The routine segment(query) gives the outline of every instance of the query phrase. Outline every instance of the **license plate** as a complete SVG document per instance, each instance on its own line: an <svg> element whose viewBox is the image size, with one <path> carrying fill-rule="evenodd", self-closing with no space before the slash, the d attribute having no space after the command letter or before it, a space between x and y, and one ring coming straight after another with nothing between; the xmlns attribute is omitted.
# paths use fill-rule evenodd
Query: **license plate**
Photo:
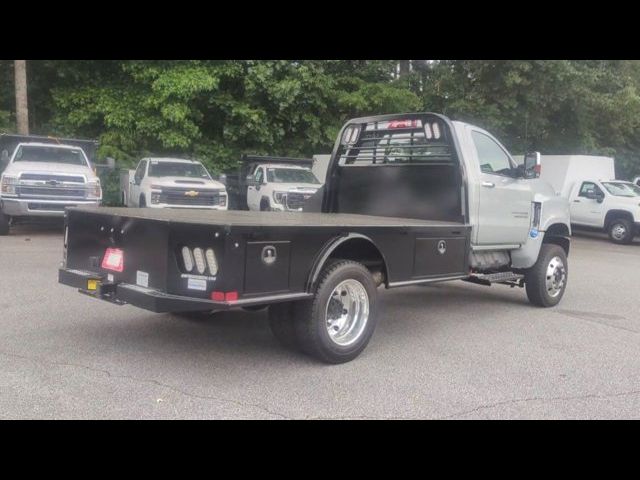
<svg viewBox="0 0 640 480"><path fill-rule="evenodd" d="M96 291L98 287L98 280L95 280L91 279L87 281L87 290L94 291Z"/></svg>

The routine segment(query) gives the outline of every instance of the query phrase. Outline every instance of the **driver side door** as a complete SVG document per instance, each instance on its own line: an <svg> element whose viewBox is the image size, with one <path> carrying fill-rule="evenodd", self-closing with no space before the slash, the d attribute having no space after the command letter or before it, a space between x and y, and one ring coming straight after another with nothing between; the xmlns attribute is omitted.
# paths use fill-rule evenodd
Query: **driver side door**
<svg viewBox="0 0 640 480"><path fill-rule="evenodd" d="M515 164L506 151L495 139L486 132L476 129L471 129L470 133L477 157L477 165L480 170L479 201L476 245L519 245L525 243L528 236L530 224L532 194L529 181L521 178L514 178L513 173Z"/></svg>
<svg viewBox="0 0 640 480"><path fill-rule="evenodd" d="M261 192L260 193L261 186L264 180L264 170L262 167L258 167L255 171L254 176L254 180L255 184L247 186L247 203L249 210L258 211L260 210L260 206Z"/></svg>
<svg viewBox="0 0 640 480"><path fill-rule="evenodd" d="M604 205L595 198L589 198L598 195L604 198L605 194L594 182L586 181L580 185L577 196L572 200L571 207L571 217L572 223L589 226L600 227L604 226Z"/></svg>
<svg viewBox="0 0 640 480"><path fill-rule="evenodd" d="M129 201L132 206L139 207L140 205L139 199L140 199L141 188L141 184L146 172L147 160L143 158L140 162L135 172L133 179L131 179L130 190L130 196Z"/></svg>

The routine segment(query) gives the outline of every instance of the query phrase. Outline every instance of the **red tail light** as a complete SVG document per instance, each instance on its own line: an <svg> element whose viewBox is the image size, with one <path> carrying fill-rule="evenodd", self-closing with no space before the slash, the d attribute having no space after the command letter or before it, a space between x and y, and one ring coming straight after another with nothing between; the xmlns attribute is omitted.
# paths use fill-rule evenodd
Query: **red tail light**
<svg viewBox="0 0 640 480"><path fill-rule="evenodd" d="M221 301L232 302L238 300L238 291L225 292L217 291L213 291L210 296L212 301Z"/></svg>
<svg viewBox="0 0 640 480"><path fill-rule="evenodd" d="M541 174L541 165L539 164L537 165L535 165L534 170L535 173L539 175Z"/></svg>
<svg viewBox="0 0 640 480"><path fill-rule="evenodd" d="M110 270L118 272L123 272L123 267L124 257L122 249L112 248L107 248L104 255L101 266L104 269Z"/></svg>
<svg viewBox="0 0 640 480"><path fill-rule="evenodd" d="M212 293L211 291L211 300L216 301L223 301L225 300L225 296L224 292L217 291L213 291Z"/></svg>

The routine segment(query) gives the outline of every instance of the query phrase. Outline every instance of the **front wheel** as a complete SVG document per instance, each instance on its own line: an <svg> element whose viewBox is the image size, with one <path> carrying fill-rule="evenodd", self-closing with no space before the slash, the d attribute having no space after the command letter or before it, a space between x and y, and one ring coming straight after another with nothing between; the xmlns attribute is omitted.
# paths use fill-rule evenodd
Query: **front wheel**
<svg viewBox="0 0 640 480"><path fill-rule="evenodd" d="M619 244L628 244L632 242L633 238L633 223L627 219L623 218L615 219L610 223L608 230L609 237L612 242Z"/></svg>
<svg viewBox="0 0 640 480"><path fill-rule="evenodd" d="M562 247L554 244L543 244L540 250L539 256L535 265L526 271L525 276L525 283L527 295L530 302L536 306L545 307L551 307L557 305L560 301L566 289L568 274L568 265L566 253Z"/></svg>
<svg viewBox="0 0 640 480"><path fill-rule="evenodd" d="M296 338L300 348L306 353L327 363L338 364L353 360L365 349L374 331L377 319L377 291L375 283L369 270L359 263L345 260L331 263L322 271L313 300L294 303L295 320L293 324Z"/></svg>

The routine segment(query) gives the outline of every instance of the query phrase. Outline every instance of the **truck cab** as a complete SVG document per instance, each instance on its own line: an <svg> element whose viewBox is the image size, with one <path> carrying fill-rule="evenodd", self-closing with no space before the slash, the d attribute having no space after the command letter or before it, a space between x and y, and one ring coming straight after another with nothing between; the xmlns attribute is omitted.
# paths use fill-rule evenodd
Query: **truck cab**
<svg viewBox="0 0 640 480"><path fill-rule="evenodd" d="M168 208L187 208L221 210L226 210L228 205L226 188L221 182L214 180L204 166L198 161L173 158L144 158L139 163L136 169L130 171L121 179L122 199L123 204L129 207Z"/></svg>
<svg viewBox="0 0 640 480"><path fill-rule="evenodd" d="M587 178L576 182L572 188L569 199L571 207L571 223L576 226L599 229L607 232L614 243L628 244L632 241L634 236L640 232L640 187L631 182L616 180L600 180Z"/></svg>
<svg viewBox="0 0 640 480"><path fill-rule="evenodd" d="M287 164L268 163L257 165L255 169L247 179L247 203L249 210L258 211L302 211L306 201L314 195L322 185L310 169L302 166Z"/></svg>
<svg viewBox="0 0 640 480"><path fill-rule="evenodd" d="M33 217L63 217L65 208L73 206L98 206L102 199L101 185L88 156L80 145L85 144L93 148L96 142L75 140L76 145L65 143L64 139L59 140L47 138L12 136L4 136L0 141L5 148L18 138L11 155L7 147L2 150L2 162L5 166L0 179L0 235L9 233L10 224Z"/></svg>

